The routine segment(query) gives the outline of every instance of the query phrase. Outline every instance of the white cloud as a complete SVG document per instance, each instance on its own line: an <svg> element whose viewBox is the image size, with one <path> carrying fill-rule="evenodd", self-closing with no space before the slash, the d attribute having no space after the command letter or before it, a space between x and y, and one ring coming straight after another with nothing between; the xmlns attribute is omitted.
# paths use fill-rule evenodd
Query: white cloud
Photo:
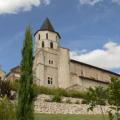
<svg viewBox="0 0 120 120"><path fill-rule="evenodd" d="M50 4L50 0L0 0L0 14L11 14L12 12L12 14L16 13L20 11L29 11L33 8L31 7L37 7L43 3L43 4L48 5Z"/></svg>
<svg viewBox="0 0 120 120"><path fill-rule="evenodd" d="M113 3L116 3L120 5L120 0L112 0Z"/></svg>
<svg viewBox="0 0 120 120"><path fill-rule="evenodd" d="M118 44L114 42L110 42L106 43L103 47L103 49L96 49L92 51L85 53L80 54L80 52L76 52L76 51L71 52L71 58L82 62L90 64L96 66L107 69L116 69L120 68L120 44Z"/></svg>
<svg viewBox="0 0 120 120"><path fill-rule="evenodd" d="M82 5L86 4L94 6L92 5L94 5L98 3L104 1L102 0L79 0Z"/></svg>

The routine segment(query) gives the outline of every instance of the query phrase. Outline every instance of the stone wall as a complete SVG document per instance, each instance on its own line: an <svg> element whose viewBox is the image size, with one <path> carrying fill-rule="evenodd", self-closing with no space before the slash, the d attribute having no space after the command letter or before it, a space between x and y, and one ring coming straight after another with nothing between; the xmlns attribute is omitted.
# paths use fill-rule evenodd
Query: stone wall
<svg viewBox="0 0 120 120"><path fill-rule="evenodd" d="M35 103L35 112L37 113L41 113L56 114L101 114L101 111L100 106L97 106L92 113L91 111L87 112L87 110L88 106L84 104L81 104L82 99L81 101L81 99L73 98L64 97L63 96L62 101L61 103L51 102L46 102L50 100L52 96L44 95L39 95ZM109 106L102 106L103 111L106 115L108 110L109 110ZM68 103L65 102L68 101L72 103L70 103L66 102Z"/></svg>

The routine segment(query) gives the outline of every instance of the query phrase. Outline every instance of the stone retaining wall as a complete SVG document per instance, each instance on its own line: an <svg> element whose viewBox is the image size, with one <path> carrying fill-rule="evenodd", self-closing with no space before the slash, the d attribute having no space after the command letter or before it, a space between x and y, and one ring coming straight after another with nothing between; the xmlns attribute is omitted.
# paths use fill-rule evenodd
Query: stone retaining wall
<svg viewBox="0 0 120 120"><path fill-rule="evenodd" d="M84 104L81 104L81 99L74 98L70 98L64 97L62 98L62 102L60 103L52 102L46 102L46 100L49 101L51 98L51 96L45 95L39 95L37 98L36 102L35 103L35 112L37 113L41 113L56 114L101 114L101 111L100 106L97 106L92 113L92 111L87 112L87 110L88 106ZM109 106L102 106L103 111L106 115L108 110L109 110ZM66 103L67 100L68 102L68 100L72 103Z"/></svg>

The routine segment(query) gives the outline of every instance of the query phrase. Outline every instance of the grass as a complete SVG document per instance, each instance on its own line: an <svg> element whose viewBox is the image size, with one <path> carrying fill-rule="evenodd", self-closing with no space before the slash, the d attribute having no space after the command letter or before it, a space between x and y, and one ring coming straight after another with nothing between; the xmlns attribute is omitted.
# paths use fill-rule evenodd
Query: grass
<svg viewBox="0 0 120 120"><path fill-rule="evenodd" d="M56 114L58 115L54 114L36 114L35 116L35 120L104 120L101 115L70 115L68 114L69 115ZM108 120L107 115L105 120Z"/></svg>

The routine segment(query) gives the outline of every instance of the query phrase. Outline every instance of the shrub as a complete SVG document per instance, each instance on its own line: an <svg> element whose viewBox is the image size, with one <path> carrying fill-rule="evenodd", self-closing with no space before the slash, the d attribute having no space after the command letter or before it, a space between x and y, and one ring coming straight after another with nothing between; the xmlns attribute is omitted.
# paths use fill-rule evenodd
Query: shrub
<svg viewBox="0 0 120 120"><path fill-rule="evenodd" d="M69 91L68 92L68 97L79 98L83 98L85 94L85 93L80 92L75 90L71 90Z"/></svg>
<svg viewBox="0 0 120 120"><path fill-rule="evenodd" d="M37 93L38 94L44 94L51 95L51 89L43 86L36 86L37 91L36 89Z"/></svg>
<svg viewBox="0 0 120 120"><path fill-rule="evenodd" d="M54 95L59 94L61 96L68 97L79 98L83 98L85 95L85 93L82 93L78 91L74 90L67 90L60 88L50 88L41 86L37 86L37 94L43 94L50 95Z"/></svg>
<svg viewBox="0 0 120 120"><path fill-rule="evenodd" d="M61 95L57 94L53 96L51 101L54 102L61 102L62 98Z"/></svg>
<svg viewBox="0 0 120 120"><path fill-rule="evenodd" d="M15 120L16 118L15 109L15 105L6 97L4 97L4 98L0 100L0 120Z"/></svg>
<svg viewBox="0 0 120 120"><path fill-rule="evenodd" d="M10 81L5 80L7 81L3 80L5 81L0 80L0 97L5 97L6 96L10 99L14 99L15 97L16 96L12 95L12 91L13 91L12 87L10 83Z"/></svg>

